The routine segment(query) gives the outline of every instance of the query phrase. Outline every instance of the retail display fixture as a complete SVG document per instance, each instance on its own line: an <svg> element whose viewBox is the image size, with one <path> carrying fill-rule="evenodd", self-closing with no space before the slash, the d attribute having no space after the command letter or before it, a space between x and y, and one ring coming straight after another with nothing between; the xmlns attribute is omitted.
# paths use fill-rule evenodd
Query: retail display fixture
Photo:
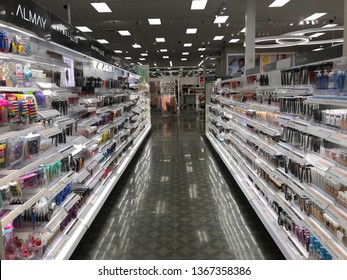
<svg viewBox="0 0 347 280"><path fill-rule="evenodd" d="M335 70L336 63L320 63L299 67L274 71L268 74L268 85L259 85L260 75L216 83L214 91L207 94L206 120L206 135L209 140L227 167L259 217L287 259L347 259L347 136L346 97L345 84L347 80L346 65L339 64L339 70ZM270 83L276 79L278 83Z"/></svg>
<svg viewBox="0 0 347 280"><path fill-rule="evenodd" d="M161 95L161 106L163 115L176 114L178 113L178 103L176 95L177 88L176 83L176 79L174 78L165 77L164 79L163 77L160 83Z"/></svg>
<svg viewBox="0 0 347 280"><path fill-rule="evenodd" d="M136 90L128 89L129 83L123 76L117 77L111 73L114 67L102 62L103 68L108 70L106 78L88 77L84 78L81 71L75 81L79 87L58 87L63 80L72 83L73 79L68 75L75 69L63 61L63 56L75 57L76 52L55 45L49 50L50 44L41 39L40 49L54 58L31 55L33 44L31 37L10 28L1 32L0 61L0 220L2 231L0 242L1 259L68 259L89 227L151 128L150 113L150 103L145 85L139 83Z"/></svg>

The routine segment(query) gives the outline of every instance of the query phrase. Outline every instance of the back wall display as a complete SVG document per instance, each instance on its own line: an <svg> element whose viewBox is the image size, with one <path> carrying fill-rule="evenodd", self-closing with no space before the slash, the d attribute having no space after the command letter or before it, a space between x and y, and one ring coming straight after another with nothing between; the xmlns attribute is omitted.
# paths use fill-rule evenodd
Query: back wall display
<svg viewBox="0 0 347 280"><path fill-rule="evenodd" d="M260 73L263 73L265 65L281 60L288 58L291 58L293 62L294 61L295 55L295 53L264 53L260 54L256 54L255 57L255 67L260 67ZM227 75L231 76L236 73L246 74L245 73L245 57L244 53L236 53L234 54L232 53L227 55Z"/></svg>

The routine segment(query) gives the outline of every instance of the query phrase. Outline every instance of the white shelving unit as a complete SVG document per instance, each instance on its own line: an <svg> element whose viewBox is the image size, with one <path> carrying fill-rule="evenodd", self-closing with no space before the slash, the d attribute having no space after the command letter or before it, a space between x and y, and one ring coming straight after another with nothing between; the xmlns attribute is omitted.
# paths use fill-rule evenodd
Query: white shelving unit
<svg viewBox="0 0 347 280"><path fill-rule="evenodd" d="M19 205L4 205L2 209L6 214L1 218L1 227L5 227L12 221L43 198L53 200L69 183L73 183L72 192L58 208L53 212L52 219L34 230L27 227L19 231L13 230L14 235L19 234L23 239L30 234L42 234L54 232L68 215L69 211L79 203L81 196L74 192L74 184L82 182L81 186L91 192L83 204L78 210L77 214L49 245L46 249L43 256L44 259L68 259L91 224L104 203L151 129L150 112L150 102L144 92L121 92L117 90L104 91L101 94L115 95L127 97L124 104L130 105L129 99L132 105L130 112L125 112L123 104L114 105L97 109L97 115L78 122L78 127L86 127L96 124L100 121L103 114L110 113L120 110L122 116L115 117L113 121L98 127L96 134L88 139L86 137L77 135L70 138L69 144L59 145L54 152L49 155L43 154L37 159L17 170L1 170L0 173L4 175L0 180L0 187L10 182L17 181L19 177L33 171L40 166L58 161L70 154L76 155L89 147L97 145L98 149L96 154L85 161L84 168L79 172L74 171L64 172L51 183L41 188L37 188L23 192L23 203ZM11 137L23 137L32 132L46 138L61 132L59 127L45 127L39 124L34 124L20 131L9 131L1 135L1 139L5 140ZM5 251L2 238L0 243L1 259L5 259ZM108 132L112 136L107 141L103 140L102 135ZM64 116L64 123L69 122L69 116ZM114 146L116 147L112 154L107 151ZM114 129L118 131L115 135L111 134ZM6 88L8 93L15 89ZM104 177L107 169L108 175ZM106 151L108 155L105 159Z"/></svg>
<svg viewBox="0 0 347 280"><path fill-rule="evenodd" d="M212 92L207 92L206 121L206 136L229 170L235 180L260 219L284 255L288 259L319 259L319 253L310 243L313 239L317 241L322 251L333 259L347 259L347 207L338 202L336 198L324 191L324 186L317 186L311 181L296 177L292 172L285 169L281 164L287 165L289 161L300 165L315 169L324 174L325 179L331 178L345 185L347 174L347 168L332 160L310 150L303 150L289 143L285 143L281 140L283 129L287 127L295 130L302 134L315 136L347 149L347 138L346 133L330 127L319 125L303 119L297 115L290 115L280 112L279 107L275 105L269 106L252 101L238 102L232 99L233 94L238 94L249 91L241 88L231 90L230 97L224 97ZM321 98L313 96L306 101L315 104L324 104L325 100L333 100L330 104L343 106L339 102L341 98L327 97ZM307 213L313 209L319 210L325 218L329 216L329 223L336 225L334 229L324 223L317 216ZM256 113L272 114L273 118L271 123L257 117ZM306 241L300 240L295 229L300 229L311 238ZM299 202L304 200L310 207L306 212ZM276 158L281 158L282 162L276 164L272 161ZM288 189L293 198L287 199ZM247 112L253 112L253 116L246 116ZM222 81L221 84L229 83L231 81ZM344 237L339 236L339 231L343 233ZM288 92L284 91L284 96L288 96Z"/></svg>

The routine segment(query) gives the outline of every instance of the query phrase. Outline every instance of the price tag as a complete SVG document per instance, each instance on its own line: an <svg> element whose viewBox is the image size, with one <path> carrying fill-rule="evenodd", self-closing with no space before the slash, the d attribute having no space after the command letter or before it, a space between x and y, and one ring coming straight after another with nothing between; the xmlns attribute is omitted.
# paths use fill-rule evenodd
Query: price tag
<svg viewBox="0 0 347 280"><path fill-rule="evenodd" d="M313 222L311 218L307 217L306 217L304 221L304 223L312 235L319 239L320 242L323 243L327 242L330 238L330 236L325 233L321 227L314 222Z"/></svg>
<svg viewBox="0 0 347 280"><path fill-rule="evenodd" d="M345 134L334 133L327 138L327 141L330 141L343 146L346 147L347 147L347 135Z"/></svg>
<svg viewBox="0 0 347 280"><path fill-rule="evenodd" d="M328 200L321 194L313 188L312 187L309 187L305 188L305 193L310 199L311 200L315 203L321 208L324 210L329 206L332 202Z"/></svg>
<svg viewBox="0 0 347 280"><path fill-rule="evenodd" d="M335 205L330 205L326 211L326 213L339 223L340 226L347 230L347 213L342 211L334 206Z"/></svg>
<svg viewBox="0 0 347 280"><path fill-rule="evenodd" d="M336 167L331 167L327 173L327 177L332 179L336 181L337 183L341 183L345 185L347 185L347 172L340 168Z"/></svg>
<svg viewBox="0 0 347 280"><path fill-rule="evenodd" d="M307 162L308 162L314 166L325 172L330 168L334 166L334 164L328 161L317 155L313 154L309 153L311 154L307 154L306 158Z"/></svg>
<svg viewBox="0 0 347 280"><path fill-rule="evenodd" d="M306 133L322 138L327 139L333 132L332 130L326 129L312 125L309 125L305 131Z"/></svg>
<svg viewBox="0 0 347 280"><path fill-rule="evenodd" d="M286 125L289 127L295 129L299 131L304 131L306 129L307 125L305 124L300 124L293 121L291 121Z"/></svg>

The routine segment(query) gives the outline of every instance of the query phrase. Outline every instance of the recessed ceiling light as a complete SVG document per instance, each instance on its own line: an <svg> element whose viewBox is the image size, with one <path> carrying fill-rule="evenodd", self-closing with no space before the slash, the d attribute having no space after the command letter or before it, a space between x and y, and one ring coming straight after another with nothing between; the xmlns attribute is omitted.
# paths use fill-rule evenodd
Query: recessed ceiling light
<svg viewBox="0 0 347 280"><path fill-rule="evenodd" d="M246 27L245 27L239 32L244 33L246 32Z"/></svg>
<svg viewBox="0 0 347 280"><path fill-rule="evenodd" d="M165 42L165 38L156 38L156 42L159 42L157 43L161 42Z"/></svg>
<svg viewBox="0 0 347 280"><path fill-rule="evenodd" d="M127 30L120 30L118 31L121 36L131 36L130 32Z"/></svg>
<svg viewBox="0 0 347 280"><path fill-rule="evenodd" d="M141 48L141 45L140 45L136 43L135 44L131 46L134 48Z"/></svg>
<svg viewBox="0 0 347 280"><path fill-rule="evenodd" d="M192 0L191 9L192 10L204 10L206 6L208 0Z"/></svg>
<svg viewBox="0 0 347 280"><path fill-rule="evenodd" d="M214 22L216 24L220 23L221 24L226 22L229 17L230 16L216 16Z"/></svg>
<svg viewBox="0 0 347 280"><path fill-rule="evenodd" d="M155 62L154 65L155 66L157 67L157 64Z"/></svg>
<svg viewBox="0 0 347 280"><path fill-rule="evenodd" d="M198 51L205 51L207 49L205 48L199 48Z"/></svg>
<svg viewBox="0 0 347 280"><path fill-rule="evenodd" d="M215 60L217 58L211 57L210 60Z"/></svg>
<svg viewBox="0 0 347 280"><path fill-rule="evenodd" d="M328 24L326 25L325 25L321 28L328 28L337 26L339 24Z"/></svg>
<svg viewBox="0 0 347 280"><path fill-rule="evenodd" d="M217 41L220 40L221 40L225 37L223 36L215 36L213 40Z"/></svg>
<svg viewBox="0 0 347 280"><path fill-rule="evenodd" d="M315 20L327 14L328 13L317 13L313 14L310 16L304 19L306 21Z"/></svg>
<svg viewBox="0 0 347 280"><path fill-rule="evenodd" d="M166 49L160 49L160 52L168 52L168 50Z"/></svg>
<svg viewBox="0 0 347 280"><path fill-rule="evenodd" d="M183 52L182 55L189 55L189 52Z"/></svg>
<svg viewBox="0 0 347 280"><path fill-rule="evenodd" d="M125 59L129 60L133 59L130 57L125 57Z"/></svg>
<svg viewBox="0 0 347 280"><path fill-rule="evenodd" d="M148 19L149 24L152 25L161 25L161 19L159 18L150 18L152 19Z"/></svg>
<svg viewBox="0 0 347 280"><path fill-rule="evenodd" d="M315 34L308 36L311 38L316 38L325 34L326 33L315 33Z"/></svg>
<svg viewBox="0 0 347 280"><path fill-rule="evenodd" d="M228 42L231 43L235 43L239 41L241 39L232 39Z"/></svg>
<svg viewBox="0 0 347 280"><path fill-rule="evenodd" d="M200 56L201 58L205 56L203 55Z"/></svg>
<svg viewBox="0 0 347 280"><path fill-rule="evenodd" d="M187 58L181 58L181 61L187 61Z"/></svg>
<svg viewBox="0 0 347 280"><path fill-rule="evenodd" d="M170 57L168 56L163 56L164 59L168 59Z"/></svg>
<svg viewBox="0 0 347 280"><path fill-rule="evenodd" d="M315 49L311 50L313 51L320 51L324 49L322 48L317 48Z"/></svg>
<svg viewBox="0 0 347 280"><path fill-rule="evenodd" d="M94 32L86 26L76 26L76 28L83 32Z"/></svg>
<svg viewBox="0 0 347 280"><path fill-rule="evenodd" d="M115 53L123 53L123 51L121 50L114 50Z"/></svg>
<svg viewBox="0 0 347 280"><path fill-rule="evenodd" d="M197 32L197 28L189 28L186 30L186 34L196 34Z"/></svg>
<svg viewBox="0 0 347 280"><path fill-rule="evenodd" d="M141 53L141 56L148 56L148 54L146 53Z"/></svg>
<svg viewBox="0 0 347 280"><path fill-rule="evenodd" d="M185 42L184 47L191 47L192 45L192 43L186 43Z"/></svg>
<svg viewBox="0 0 347 280"><path fill-rule="evenodd" d="M102 44L108 44L109 42L107 40L103 39L98 39L97 41Z"/></svg>
<svg viewBox="0 0 347 280"><path fill-rule="evenodd" d="M144 61L146 59L144 58L139 58L139 60Z"/></svg>
<svg viewBox="0 0 347 280"><path fill-rule="evenodd" d="M282 7L291 0L276 0L271 4L270 3L269 7Z"/></svg>
<svg viewBox="0 0 347 280"><path fill-rule="evenodd" d="M105 2L100 2L98 3L89 3L100 13L111 13L112 11L109 7Z"/></svg>
<svg viewBox="0 0 347 280"><path fill-rule="evenodd" d="M294 24L295 23L290 23L290 26L293 26Z"/></svg>

